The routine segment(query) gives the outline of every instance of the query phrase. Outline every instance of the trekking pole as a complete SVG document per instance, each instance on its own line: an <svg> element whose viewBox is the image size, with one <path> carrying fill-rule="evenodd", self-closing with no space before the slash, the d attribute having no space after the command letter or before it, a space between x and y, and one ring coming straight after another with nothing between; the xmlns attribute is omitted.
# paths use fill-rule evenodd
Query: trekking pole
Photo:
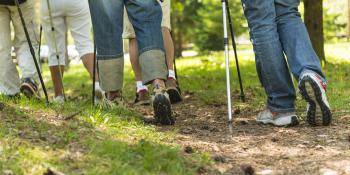
<svg viewBox="0 0 350 175"><path fill-rule="evenodd" d="M38 42L39 45L38 50L38 54L40 66L40 68L42 68L41 61L41 51L42 37L42 31L43 29L41 25L40 25L39 40L39 44Z"/></svg>
<svg viewBox="0 0 350 175"><path fill-rule="evenodd" d="M224 0L225 2L227 15L229 24L231 37L232 41L232 45L234 52L236 64L237 72L239 81L240 89L240 98L244 103L245 101L245 95L244 93L242 80L241 75L239 64L238 56L237 51L237 47L234 34L232 21L229 7L228 0Z"/></svg>
<svg viewBox="0 0 350 175"><path fill-rule="evenodd" d="M93 76L92 91L92 105L95 106L95 91L96 87L95 87L96 71L96 53L97 51L95 41L94 42L94 50L93 65Z"/></svg>
<svg viewBox="0 0 350 175"><path fill-rule="evenodd" d="M47 104L49 104L48 96L44 81L43 80L42 75L40 70L39 65L37 61L34 49L32 44L31 41L25 21L21 10L20 5L18 0L15 0L15 4L16 4L21 21L25 34L29 47L36 69L37 73L38 73L39 79L43 89L45 95L46 103Z"/></svg>
<svg viewBox="0 0 350 175"><path fill-rule="evenodd" d="M225 58L226 66L226 72L227 98L228 116L228 123L230 132L232 132L233 124L232 116L231 97L230 77L229 59L229 55L228 38L227 23L226 4L225 0L222 0L223 19L224 37Z"/></svg>
<svg viewBox="0 0 350 175"><path fill-rule="evenodd" d="M49 16L51 28L52 36L54 41L54 45L56 54L56 58L57 58L59 72L60 76L60 80L62 85L62 90L64 99L66 99L65 92L65 90L63 80L63 72L61 68L60 61L59 62L60 58L58 50L58 47L55 28L53 22L52 13L50 4L50 0L47 0L47 4Z"/></svg>

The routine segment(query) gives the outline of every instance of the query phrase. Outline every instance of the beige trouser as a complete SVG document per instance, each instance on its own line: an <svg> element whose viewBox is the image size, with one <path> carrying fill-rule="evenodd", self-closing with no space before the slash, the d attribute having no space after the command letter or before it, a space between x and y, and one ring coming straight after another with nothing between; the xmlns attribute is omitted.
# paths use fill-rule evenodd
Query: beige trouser
<svg viewBox="0 0 350 175"><path fill-rule="evenodd" d="M20 80L18 72L16 66L13 62L11 55L11 49L12 45L11 36L11 29L10 25L12 21L15 35L13 43L17 58L18 64L22 74L22 78L31 78L38 82L38 76L32 56L30 52L21 21L16 6L10 6L0 5L0 94L9 95L13 95L19 93ZM33 46L37 52L38 44L37 39L35 35L35 31L37 27L33 20L34 18L34 9L32 0L28 0L28 1L20 5L28 30Z"/></svg>
<svg viewBox="0 0 350 175"><path fill-rule="evenodd" d="M164 0L163 2L159 2L161 6L163 15L162 16L162 21L161 26L164 27L169 28L167 29L171 30L171 0ZM124 19L123 34L123 38L126 39L134 38L136 37L134 29L129 19L126 9L124 7Z"/></svg>
<svg viewBox="0 0 350 175"><path fill-rule="evenodd" d="M51 30L51 26L47 0L41 0L41 21L45 35L46 41L49 47L49 57L48 61L50 66L65 65L65 46L66 40L65 34L68 27L71 33L74 40L75 45L81 59L85 55L93 52L93 44L91 36L91 30L92 28L90 12L87 0L50 0L50 4L53 24L55 29L55 34ZM58 52L59 59L58 61L56 56ZM57 45L57 53L56 50L56 43Z"/></svg>

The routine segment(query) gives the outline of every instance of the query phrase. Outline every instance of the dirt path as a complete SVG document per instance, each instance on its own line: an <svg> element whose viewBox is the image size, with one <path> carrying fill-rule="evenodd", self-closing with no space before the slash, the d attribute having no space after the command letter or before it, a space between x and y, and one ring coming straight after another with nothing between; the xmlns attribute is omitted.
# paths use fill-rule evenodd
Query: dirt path
<svg viewBox="0 0 350 175"><path fill-rule="evenodd" d="M350 174L350 126L345 124L350 118L350 116L343 116L336 120L331 127L310 127L303 122L298 127L288 128L280 128L269 126L264 126L256 123L254 119L257 111L243 111L236 116L233 132L230 135L226 121L226 106L197 106L188 101L178 105L174 105L173 109L176 113L177 121L175 128L179 130L179 134L176 137L175 143L182 145L185 152L190 153L196 151L202 151L209 152L212 158L215 162L212 167L206 167L199 170L199 174L307 174L326 174L331 173L346 174ZM159 127L160 131L174 130L174 127ZM143 113L147 115L148 112L143 109Z"/></svg>

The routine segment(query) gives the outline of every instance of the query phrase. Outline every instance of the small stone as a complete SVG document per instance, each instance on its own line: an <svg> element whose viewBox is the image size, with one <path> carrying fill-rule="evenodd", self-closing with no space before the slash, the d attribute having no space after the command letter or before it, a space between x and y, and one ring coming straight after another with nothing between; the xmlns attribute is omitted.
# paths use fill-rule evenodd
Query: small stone
<svg viewBox="0 0 350 175"><path fill-rule="evenodd" d="M190 154L194 153L194 151L192 147L190 146L186 146L184 150L186 153Z"/></svg>
<svg viewBox="0 0 350 175"><path fill-rule="evenodd" d="M0 111L3 111L5 107L4 103L1 103L0 101Z"/></svg>
<svg viewBox="0 0 350 175"><path fill-rule="evenodd" d="M215 155L214 157L213 155L213 159L215 162L222 163L226 163L227 162L225 158L226 157L224 157L220 155Z"/></svg>
<svg viewBox="0 0 350 175"><path fill-rule="evenodd" d="M250 165L242 165L241 168L243 171L245 175L254 175L255 173L255 172L254 168Z"/></svg>
<svg viewBox="0 0 350 175"><path fill-rule="evenodd" d="M276 142L280 140L278 139L274 137L274 138L271 139L272 142Z"/></svg>

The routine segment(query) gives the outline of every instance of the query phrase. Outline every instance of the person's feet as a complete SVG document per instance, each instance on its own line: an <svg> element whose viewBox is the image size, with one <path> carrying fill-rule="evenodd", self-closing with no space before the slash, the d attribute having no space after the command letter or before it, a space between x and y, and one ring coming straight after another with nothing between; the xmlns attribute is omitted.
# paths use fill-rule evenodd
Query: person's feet
<svg viewBox="0 0 350 175"><path fill-rule="evenodd" d="M328 104L326 93L326 84L318 74L314 73L306 73L300 77L299 88L302 95L308 104L307 111L307 122L312 126L316 126L321 124L325 126L331 125L330 124L332 119L332 115L329 103Z"/></svg>
<svg viewBox="0 0 350 175"><path fill-rule="evenodd" d="M21 93L25 95L26 97L30 98L35 97L39 97L38 87L36 83L30 78L23 78L22 81L22 85L21 83L20 89Z"/></svg>
<svg viewBox="0 0 350 175"><path fill-rule="evenodd" d="M57 96L53 98L53 102L54 104L63 105L65 103L65 99L64 96Z"/></svg>
<svg viewBox="0 0 350 175"><path fill-rule="evenodd" d="M161 82L156 80L154 83L154 88L152 94L152 104L154 111L154 116L157 122L164 125L171 125L175 124L175 120L172 116L170 98L169 100L169 96L166 90L164 82Z"/></svg>
<svg viewBox="0 0 350 175"><path fill-rule="evenodd" d="M138 106L139 105L149 105L150 103L150 95L147 89L141 89L143 90L138 90L136 93L136 97L134 103L134 105Z"/></svg>
<svg viewBox="0 0 350 175"><path fill-rule="evenodd" d="M182 101L181 91L178 85L176 80L172 78L168 78L168 80L166 82L167 92L169 95L170 100L172 104L177 103Z"/></svg>
<svg viewBox="0 0 350 175"><path fill-rule="evenodd" d="M277 126L295 126L299 124L299 122L295 112L291 112L281 113L273 112L268 109L263 110L265 111L260 112L257 116L256 120L258 123L267 124L271 124Z"/></svg>
<svg viewBox="0 0 350 175"><path fill-rule="evenodd" d="M104 99L104 107L108 109L113 108L117 106L125 106L124 101L122 97L122 92L120 91L116 91L112 92L108 92L106 93L106 97Z"/></svg>

